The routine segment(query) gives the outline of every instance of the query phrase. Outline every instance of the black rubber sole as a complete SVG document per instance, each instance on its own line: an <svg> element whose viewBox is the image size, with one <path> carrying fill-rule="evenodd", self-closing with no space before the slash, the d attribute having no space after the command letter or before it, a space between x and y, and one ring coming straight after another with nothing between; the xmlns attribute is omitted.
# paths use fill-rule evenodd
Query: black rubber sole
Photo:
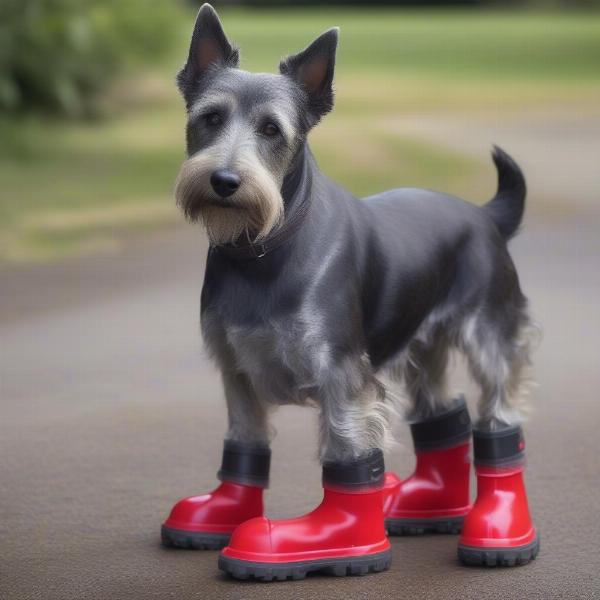
<svg viewBox="0 0 600 600"><path fill-rule="evenodd" d="M244 561L220 555L218 563L219 569L235 579L243 580L254 579L264 582L277 581L284 581L289 579L298 580L304 579L308 573L317 572L339 577L350 575L362 575L384 571L390 568L392 555L391 550L381 553L359 557L336 558L284 563L267 563Z"/></svg>
<svg viewBox="0 0 600 600"><path fill-rule="evenodd" d="M514 548L510 548L484 549L459 545L458 548L458 558L464 565L471 566L494 567L499 566L508 567L524 565L535 559L538 554L540 547L540 540L538 536L535 541L527 545Z"/></svg>
<svg viewBox="0 0 600 600"><path fill-rule="evenodd" d="M176 548L206 550L219 550L228 545L231 535L227 534L203 532L191 532L169 528L163 525L161 528L161 540L163 545Z"/></svg>
<svg viewBox="0 0 600 600"><path fill-rule="evenodd" d="M389 535L405 536L408 535L421 535L429 533L452 534L457 534L461 532L465 516L453 517L442 519L385 519L385 527Z"/></svg>

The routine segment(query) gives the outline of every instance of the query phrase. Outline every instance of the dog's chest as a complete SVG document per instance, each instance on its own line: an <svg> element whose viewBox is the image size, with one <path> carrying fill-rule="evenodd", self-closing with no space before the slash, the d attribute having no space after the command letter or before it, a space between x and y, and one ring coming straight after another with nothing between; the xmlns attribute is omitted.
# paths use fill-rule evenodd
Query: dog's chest
<svg viewBox="0 0 600 600"><path fill-rule="evenodd" d="M224 344L227 349L226 355L235 363L229 366L249 377L254 387L262 396L276 403L302 403L319 384L327 367L329 356L328 343L317 336L317 332L299 315L295 318L269 321L251 325L234 324L221 322L219 326L207 327L203 325L209 346Z"/></svg>

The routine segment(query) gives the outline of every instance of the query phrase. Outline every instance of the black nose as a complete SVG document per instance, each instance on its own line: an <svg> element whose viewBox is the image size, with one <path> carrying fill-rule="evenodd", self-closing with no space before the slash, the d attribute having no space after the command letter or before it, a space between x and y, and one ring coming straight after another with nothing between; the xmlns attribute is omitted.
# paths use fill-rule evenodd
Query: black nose
<svg viewBox="0 0 600 600"><path fill-rule="evenodd" d="M236 174L230 171L224 169L220 169L213 172L210 179L211 184L215 192L220 196L224 198L233 194L240 186L240 177Z"/></svg>

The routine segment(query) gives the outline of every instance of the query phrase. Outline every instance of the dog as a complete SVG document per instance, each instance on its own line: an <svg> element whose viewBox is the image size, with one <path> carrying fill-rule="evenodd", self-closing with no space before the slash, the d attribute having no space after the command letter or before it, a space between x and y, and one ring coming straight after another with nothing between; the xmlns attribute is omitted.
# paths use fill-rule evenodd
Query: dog
<svg viewBox="0 0 600 600"><path fill-rule="evenodd" d="M417 428L460 413L463 424L461 443L471 435L470 422L465 426L465 407L448 393L446 379L449 352L455 349L463 352L480 393L475 430L479 432L480 463L492 467L507 463L520 466L523 451L521 398L524 374L530 362L531 317L506 243L519 230L525 206L526 184L520 168L497 146L492 153L499 179L497 195L480 207L445 193L404 187L359 199L320 172L308 143L308 134L334 106L333 80L339 29L327 30L304 50L281 60L278 74L252 73L239 69L239 50L230 43L213 8L204 4L198 15L187 61L176 79L187 109L187 153L175 185L176 200L187 220L204 225L210 242L201 301L201 325L204 341L222 376L229 416L221 481L262 489L272 431L268 420L273 409L284 404L313 405L319 410L319 451L327 493L346 494L356 504L353 485L372 491L380 505L401 492L399 480L385 480L381 452L390 445L393 403L379 377L384 373L405 384L410 405L406 418ZM300 577L313 569L340 574L383 570L389 566L389 542L382 540L385 507L353 516L378 532L354 553L336 538L324 544L302 529L299 540L291 523L265 525L262 509L249 513L238 503L240 528L214 530L214 514L196 516L192 527L175 517L163 527L163 539L175 546L224 547L219 566L234 576L264 579ZM537 536L532 525L529 537L518 534L515 544L461 541L463 562L510 564L513 548L524 562L537 554ZM475 511L468 503L459 525ZM270 552L262 552L266 535ZM219 490L209 497L218 504Z"/></svg>

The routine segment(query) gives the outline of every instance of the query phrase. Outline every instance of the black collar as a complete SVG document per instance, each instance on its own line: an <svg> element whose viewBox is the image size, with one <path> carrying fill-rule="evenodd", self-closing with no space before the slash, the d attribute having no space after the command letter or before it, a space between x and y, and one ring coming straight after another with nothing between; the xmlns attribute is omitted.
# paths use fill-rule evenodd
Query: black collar
<svg viewBox="0 0 600 600"><path fill-rule="evenodd" d="M260 258L280 247L292 238L302 226L309 211L311 200L312 175L309 163L312 158L308 149L303 147L299 152L294 161L296 163L290 170L290 174L286 176L282 189L286 210L290 215L286 214L281 225L260 242L252 242L246 230L244 242L241 237L235 244L226 244L214 246L214 249L233 259L246 260ZM285 202L288 197L289 201Z"/></svg>

